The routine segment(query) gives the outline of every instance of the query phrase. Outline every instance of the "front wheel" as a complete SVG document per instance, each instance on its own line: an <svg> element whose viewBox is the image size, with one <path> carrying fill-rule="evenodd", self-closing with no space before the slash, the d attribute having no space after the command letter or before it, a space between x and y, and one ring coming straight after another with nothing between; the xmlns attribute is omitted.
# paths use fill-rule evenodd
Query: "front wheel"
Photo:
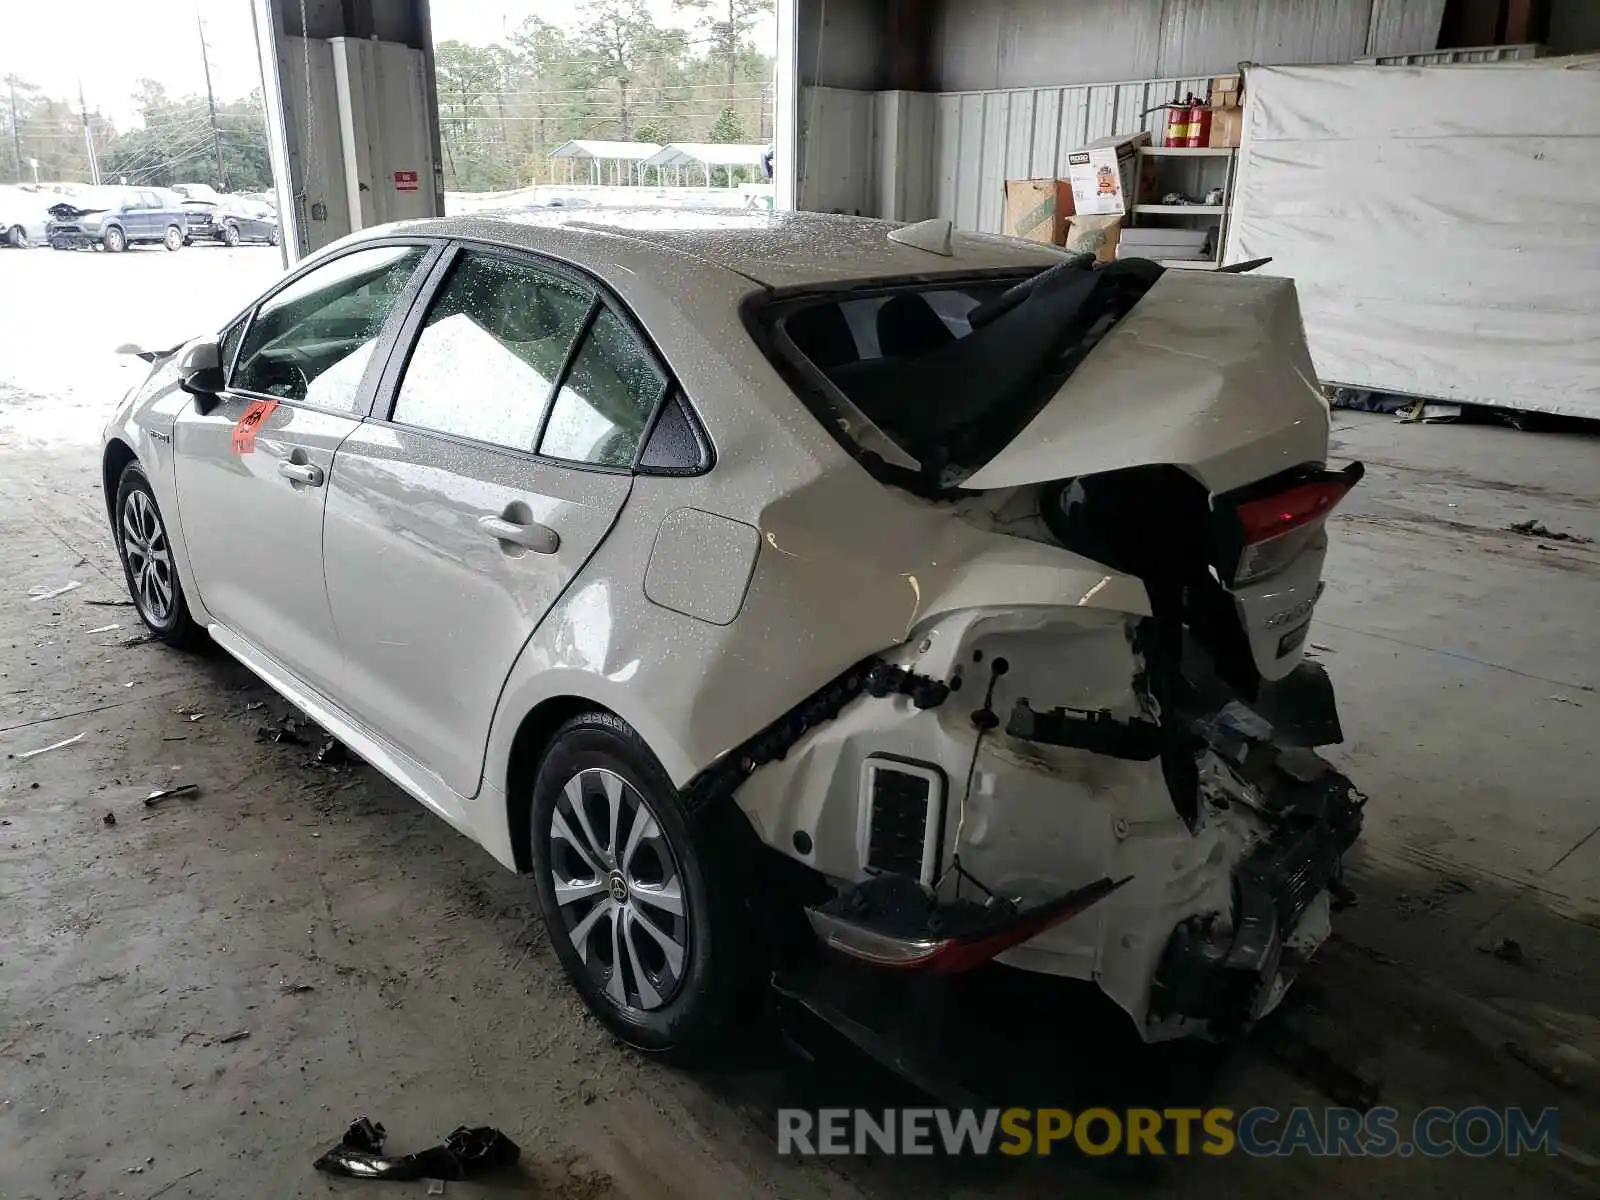
<svg viewBox="0 0 1600 1200"><path fill-rule="evenodd" d="M7 231L6 238L9 245L14 248L26 248L30 243L25 229L20 225L14 225Z"/></svg>
<svg viewBox="0 0 1600 1200"><path fill-rule="evenodd" d="M707 818L688 816L667 774L631 727L610 713L594 712L571 720L558 731L536 775L528 832L539 904L559 959L591 1011L617 1036L639 1050L682 1057L702 1051L727 1038L730 1024L744 1013L759 971L748 934L742 869L728 835Z"/></svg>
<svg viewBox="0 0 1600 1200"><path fill-rule="evenodd" d="M119 253L125 250L127 246L127 241L125 233L120 227L112 226L104 231L102 241L105 251L113 253Z"/></svg>
<svg viewBox="0 0 1600 1200"><path fill-rule="evenodd" d="M231 248L237 247L240 244L241 238L240 232L237 226L230 223L225 226L223 233L223 240L226 245Z"/></svg>
<svg viewBox="0 0 1600 1200"><path fill-rule="evenodd" d="M182 248L185 243L185 238L182 230L178 225L167 226L163 239L164 246L170 252L174 252Z"/></svg>
<svg viewBox="0 0 1600 1200"><path fill-rule="evenodd" d="M114 532L130 596L141 619L154 637L175 646L192 647L204 644L204 632L191 616L175 566L170 540L149 481L136 461L124 469L117 492Z"/></svg>

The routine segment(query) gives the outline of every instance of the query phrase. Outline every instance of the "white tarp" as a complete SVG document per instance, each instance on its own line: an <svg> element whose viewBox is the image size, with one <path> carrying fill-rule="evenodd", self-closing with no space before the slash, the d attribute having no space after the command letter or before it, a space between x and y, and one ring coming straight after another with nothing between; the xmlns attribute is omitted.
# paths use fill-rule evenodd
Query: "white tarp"
<svg viewBox="0 0 1600 1200"><path fill-rule="evenodd" d="M1244 126L1226 254L1228 262L1272 256L1267 271L1296 279L1313 360L1322 381L1431 398L1600 418L1600 57L1508 63L1418 67L1261 67L1248 70Z"/></svg>

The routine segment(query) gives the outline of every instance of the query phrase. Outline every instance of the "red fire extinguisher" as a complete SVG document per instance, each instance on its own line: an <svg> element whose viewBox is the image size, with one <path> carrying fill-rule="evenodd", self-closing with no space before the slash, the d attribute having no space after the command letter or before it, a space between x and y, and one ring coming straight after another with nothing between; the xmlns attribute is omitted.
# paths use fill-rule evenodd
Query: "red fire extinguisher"
<svg viewBox="0 0 1600 1200"><path fill-rule="evenodd" d="M1167 104L1168 116L1163 144L1168 147L1189 148L1206 146L1209 140L1210 112L1204 101L1190 93L1181 101L1176 100Z"/></svg>
<svg viewBox="0 0 1600 1200"><path fill-rule="evenodd" d="M1211 121L1211 111L1204 101L1191 96L1188 114L1189 136L1188 146L1197 148L1208 146Z"/></svg>
<svg viewBox="0 0 1600 1200"><path fill-rule="evenodd" d="M1189 120L1192 96L1181 102L1176 100L1164 106L1168 114L1163 144L1168 147L1189 147Z"/></svg>

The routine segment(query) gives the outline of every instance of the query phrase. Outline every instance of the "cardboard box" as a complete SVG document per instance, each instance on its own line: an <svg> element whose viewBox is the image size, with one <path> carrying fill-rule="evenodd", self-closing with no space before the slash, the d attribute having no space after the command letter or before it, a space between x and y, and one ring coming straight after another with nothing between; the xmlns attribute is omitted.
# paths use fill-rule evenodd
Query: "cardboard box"
<svg viewBox="0 0 1600 1200"><path fill-rule="evenodd" d="M1239 147L1242 131L1243 108L1235 107L1229 108L1211 108L1210 113L1210 128L1208 144L1214 148Z"/></svg>
<svg viewBox="0 0 1600 1200"><path fill-rule="evenodd" d="M1110 262L1116 258L1117 246L1122 232L1121 215L1076 215L1070 220L1064 248L1070 251L1092 253L1099 262Z"/></svg>
<svg viewBox="0 0 1600 1200"><path fill-rule="evenodd" d="M1075 215L1120 216L1129 210L1139 194L1138 182L1135 177L1138 147L1150 144L1149 132L1141 133L1104 138L1072 152L1068 155L1069 173Z"/></svg>
<svg viewBox="0 0 1600 1200"><path fill-rule="evenodd" d="M1237 108L1241 106L1242 96L1242 82L1240 74L1213 77L1210 82L1209 105L1214 108Z"/></svg>
<svg viewBox="0 0 1600 1200"><path fill-rule="evenodd" d="M1010 236L1057 245L1064 244L1067 222L1074 213L1073 197L1070 184L1066 180L1050 179L1029 179L1025 180L1007 180L1004 185L1003 233Z"/></svg>

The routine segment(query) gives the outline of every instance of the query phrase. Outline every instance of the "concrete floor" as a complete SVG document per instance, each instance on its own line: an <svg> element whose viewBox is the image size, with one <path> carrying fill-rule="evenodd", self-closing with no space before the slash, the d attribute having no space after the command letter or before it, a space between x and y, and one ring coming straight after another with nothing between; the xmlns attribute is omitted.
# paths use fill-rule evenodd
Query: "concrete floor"
<svg viewBox="0 0 1600 1200"><path fill-rule="evenodd" d="M96 478L98 429L139 365L109 354L124 339L166 345L227 315L276 272L272 250L107 255L0 252L0 748L10 755L83 734L81 742L24 761L0 759L0 1197L421 1195L424 1186L329 1181L309 1165L358 1112L383 1120L401 1149L429 1143L459 1123L499 1125L525 1148L522 1176L492 1185L450 1184L448 1194L561 1197L1022 1197L1229 1192L1249 1195L1594 1196L1600 1175L1600 736L1600 439L1337 414L1336 453L1365 460L1371 473L1340 515L1312 645L1337 683L1349 740L1334 756L1370 795L1367 834L1349 860L1359 901L1281 1015L1208 1071L1210 1101L1235 1106L1333 1103L1357 1081L1408 1114L1430 1104L1561 1107L1558 1157L1170 1162L1135 1179L1079 1161L950 1167L908 1160L811 1163L778 1157L772 1137L777 1105L845 1095L864 1074L848 1056L809 1065L759 1047L737 1065L702 1075L668 1070L623 1051L585 1014L561 978L525 885L365 767L319 768L306 748L258 743L255 730L284 705L232 662L123 643L139 631L131 609L93 605L124 596ZM1143 1056L1125 1087L1158 1089L1177 1053ZM1596 544L1519 536L1505 526L1530 517ZM143 807L152 786L199 783L200 797ZM1103 1045L1108 1030L1079 1025L1053 1031L1062 1043ZM1487 952L1506 937L1521 946L1520 963ZM82 586L52 600L29 596L75 580Z"/></svg>

